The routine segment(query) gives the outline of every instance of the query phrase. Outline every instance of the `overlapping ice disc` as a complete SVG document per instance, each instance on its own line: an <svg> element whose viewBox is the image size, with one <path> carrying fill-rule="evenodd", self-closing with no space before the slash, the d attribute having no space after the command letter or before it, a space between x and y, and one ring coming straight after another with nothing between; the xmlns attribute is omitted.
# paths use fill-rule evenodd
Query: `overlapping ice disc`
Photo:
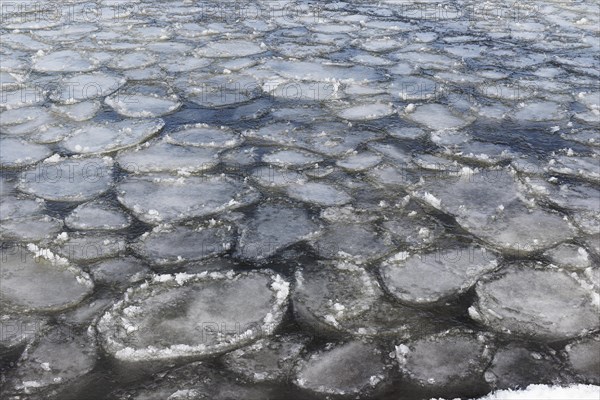
<svg viewBox="0 0 600 400"><path fill-rule="evenodd" d="M100 320L97 327L103 347L114 358L128 362L207 357L237 348L273 333L280 322L287 307L289 284L278 275L266 272L157 275L151 281L129 290L124 299L115 304Z"/></svg>

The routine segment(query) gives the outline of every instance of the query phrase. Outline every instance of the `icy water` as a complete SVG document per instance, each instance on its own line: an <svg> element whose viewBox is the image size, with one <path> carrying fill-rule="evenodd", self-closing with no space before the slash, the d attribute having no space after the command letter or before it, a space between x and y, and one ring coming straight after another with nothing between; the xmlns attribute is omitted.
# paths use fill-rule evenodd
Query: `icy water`
<svg viewBox="0 0 600 400"><path fill-rule="evenodd" d="M600 385L600 67L600 8L592 1L475 2L471 1L274 1L234 2L121 0L38 2L2 2L0 78L1 256L0 273L0 399L231 399L380 399L479 398L499 389L521 389L531 384Z"/></svg>

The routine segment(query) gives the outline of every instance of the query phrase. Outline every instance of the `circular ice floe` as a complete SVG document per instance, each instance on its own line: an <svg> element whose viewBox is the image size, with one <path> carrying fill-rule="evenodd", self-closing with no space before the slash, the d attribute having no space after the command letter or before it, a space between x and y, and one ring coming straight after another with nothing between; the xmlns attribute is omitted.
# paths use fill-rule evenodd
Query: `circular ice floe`
<svg viewBox="0 0 600 400"><path fill-rule="evenodd" d="M183 72L187 72L199 69L208 66L211 62L211 60L204 59L195 57L186 57L182 58L178 58L176 64L170 61L161 63L160 67L170 74L174 74Z"/></svg>
<svg viewBox="0 0 600 400"><path fill-rule="evenodd" d="M244 136L263 141L268 141L277 143L282 145L293 140L297 134L296 132L297 128L289 122L277 122L265 125L255 130L253 129L242 132Z"/></svg>
<svg viewBox="0 0 600 400"><path fill-rule="evenodd" d="M337 115L341 118L354 121L368 120L372 120L386 117L394 113L394 109L390 104L376 103L368 104L359 105L344 109L338 112Z"/></svg>
<svg viewBox="0 0 600 400"><path fill-rule="evenodd" d="M252 42L240 40L225 40L223 41L213 41L208 43L204 46L196 49L196 53L198 56L214 58L232 58L244 57L261 53L266 51L266 48L264 48L258 44Z"/></svg>
<svg viewBox="0 0 600 400"><path fill-rule="evenodd" d="M254 66L258 64L258 60L254 59L250 57L238 57L238 58L219 60L218 61L217 65L222 68L231 71L240 71Z"/></svg>
<svg viewBox="0 0 600 400"><path fill-rule="evenodd" d="M396 346L396 356L401 371L405 378L419 386L430 389L439 388L450 389L467 388L481 377L491 358L491 351L484 336L479 336L472 332L452 329L438 334L427 336L417 340L404 343Z"/></svg>
<svg viewBox="0 0 600 400"><path fill-rule="evenodd" d="M341 91L338 91L339 85L335 83L325 82L306 81L282 80L278 79L273 82L267 82L262 87L263 90L276 99L289 100L287 101L323 102L336 99L341 95Z"/></svg>
<svg viewBox="0 0 600 400"><path fill-rule="evenodd" d="M151 281L128 290L124 299L115 304L98 322L97 327L101 343L106 351L118 360L130 362L208 357L240 347L271 334L281 321L287 307L289 284L278 275L267 272L246 272L237 274L232 271L227 273L158 275Z"/></svg>
<svg viewBox="0 0 600 400"><path fill-rule="evenodd" d="M4 71L0 71L0 81L5 89L15 89L19 88L20 84L23 80L21 76Z"/></svg>
<svg viewBox="0 0 600 400"><path fill-rule="evenodd" d="M428 179L419 191L414 192L415 196L432 206L455 217L457 222L466 230L502 251L524 254L551 247L574 236L575 228L558 213L539 208L534 202L528 201L522 193L522 188L512 172L504 169L491 169L476 171L464 167L460 172L442 179Z"/></svg>
<svg viewBox="0 0 600 400"><path fill-rule="evenodd" d="M345 192L327 183L315 182L309 182L291 186L287 188L287 192L290 197L309 203L313 203L320 206L333 206L346 204L351 201L351 197Z"/></svg>
<svg viewBox="0 0 600 400"><path fill-rule="evenodd" d="M567 345L565 349L571 368L578 376L582 377L585 382L596 385L600 384L600 359L597 357L600 352L600 335L596 334L585 338Z"/></svg>
<svg viewBox="0 0 600 400"><path fill-rule="evenodd" d="M51 112L47 108L40 106L34 106L22 109L10 110L6 110L2 112L2 117L0 120L0 126L7 130L9 134L19 135L32 132L36 129L50 122L55 121ZM17 129L17 127L21 127L23 129Z"/></svg>
<svg viewBox="0 0 600 400"><path fill-rule="evenodd" d="M48 50L52 48L52 46L33 39L30 35L21 33L5 33L3 36L4 45L12 48L21 50L30 51Z"/></svg>
<svg viewBox="0 0 600 400"><path fill-rule="evenodd" d="M300 241L305 240L317 234L319 230L319 226L309 218L305 210L282 205L270 204L263 204L257 208L247 221L241 223L236 255L239 258L250 260L263 260L273 255L279 251Z"/></svg>
<svg viewBox="0 0 600 400"><path fill-rule="evenodd" d="M94 70L98 67L91 59L73 50L62 50L39 56L33 60L33 70L41 72L82 72Z"/></svg>
<svg viewBox="0 0 600 400"><path fill-rule="evenodd" d="M496 276L481 281L476 285L477 301L469 310L470 316L496 331L521 335L541 340L555 341L582 335L599 328L598 311L599 295L584 284L564 271L552 267L540 268L536 265L526 263L522 265L512 265Z"/></svg>
<svg viewBox="0 0 600 400"><path fill-rule="evenodd" d="M291 57L299 59L306 58L312 56L319 56L328 53L334 52L337 48L335 46L321 45L314 45L305 43L301 44L286 41L282 43L272 43L271 46L280 54L286 57Z"/></svg>
<svg viewBox="0 0 600 400"><path fill-rule="evenodd" d="M47 146L31 143L15 138L2 138L0 141L0 166L4 168L18 168L33 165L51 155L51 151Z"/></svg>
<svg viewBox="0 0 600 400"><path fill-rule="evenodd" d="M14 310L22 312L58 311L63 310L77 304L93 290L94 285L89 276L78 268L70 265L67 260L57 256L48 250L41 249L31 243L27 248L21 247L8 248L4 250L2 267L0 271L0 278L3 282L0 286L0 301L3 310Z"/></svg>
<svg viewBox="0 0 600 400"><path fill-rule="evenodd" d="M332 259L350 259L358 263L362 263L383 257L391 251L393 246L390 239L385 235L381 234L373 227L367 224L335 223L327 227L322 234L314 241L313 246L320 257Z"/></svg>
<svg viewBox="0 0 600 400"><path fill-rule="evenodd" d="M72 309L62 313L57 318L57 320L72 327L83 328L88 328L92 322L95 322L114 302L114 292L101 290L97 292Z"/></svg>
<svg viewBox="0 0 600 400"><path fill-rule="evenodd" d="M563 107L559 104L547 101L528 103L518 109L514 114L514 118L520 121L541 121L560 120L565 119L567 115Z"/></svg>
<svg viewBox="0 0 600 400"><path fill-rule="evenodd" d="M166 137L167 142L183 146L189 146L213 148L218 148L222 149L235 147L242 142L241 137L230 129L225 127L218 127L200 123L192 125L185 125L173 132L170 132Z"/></svg>
<svg viewBox="0 0 600 400"><path fill-rule="evenodd" d="M426 133L424 129L419 128L415 127L392 127L394 126L386 128L387 133L391 136L400 139L407 139L412 140L424 137Z"/></svg>
<svg viewBox="0 0 600 400"><path fill-rule="evenodd" d="M249 75L229 72L221 74L199 73L192 73L181 78L175 81L175 86L186 95L189 100L203 107L218 107L246 102L261 95L262 91L259 80Z"/></svg>
<svg viewBox="0 0 600 400"><path fill-rule="evenodd" d="M374 66L378 67L391 65L396 63L383 56L378 56L370 54L366 54L362 53L352 57L351 59L354 63L370 66Z"/></svg>
<svg viewBox="0 0 600 400"><path fill-rule="evenodd" d="M272 166L266 166L262 167L258 167L251 170L249 178L256 182L259 185L269 188L285 188L289 186L304 184L307 180L307 170L299 170L291 168L275 168Z"/></svg>
<svg viewBox="0 0 600 400"><path fill-rule="evenodd" d="M163 82L167 79L166 75L162 70L155 66L145 67L147 68L135 69L131 69L123 71L123 74L126 79L131 82L137 82L148 81Z"/></svg>
<svg viewBox="0 0 600 400"><path fill-rule="evenodd" d="M102 106L100 102L91 100L89 101L83 101L79 103L66 105L52 105L51 110L55 113L76 122L81 122L89 120L93 118L98 112ZM40 141L36 137L36 141Z"/></svg>
<svg viewBox="0 0 600 400"><path fill-rule="evenodd" d="M316 329L325 331L339 329L344 322L356 319L366 312L381 295L381 291L377 282L364 268L342 261L320 263L308 266L296 272L294 289L292 297L294 311L299 320L310 325Z"/></svg>
<svg viewBox="0 0 600 400"><path fill-rule="evenodd" d="M16 368L7 377L7 392L20 398L55 398L49 390L64 388L75 380L90 372L95 366L97 358L97 349L92 330L81 333L75 333L71 327L60 325L40 334L38 339L28 345L17 363ZM38 393L40 397L30 396Z"/></svg>
<svg viewBox="0 0 600 400"><path fill-rule="evenodd" d="M187 99L192 102L202 107L211 108L231 107L237 105L239 108L241 103L245 103L255 99L258 95L256 91L240 89L230 89L214 87L208 89L204 86L199 87L190 87Z"/></svg>
<svg viewBox="0 0 600 400"><path fill-rule="evenodd" d="M582 271L591 266L592 262L588 252L582 247L572 244L564 243L546 251L543 255L549 259L554 265L569 269Z"/></svg>
<svg viewBox="0 0 600 400"><path fill-rule="evenodd" d="M35 200L29 199L22 196L18 197L7 193L3 193L0 197L0 221L5 221L7 220L28 217L41 213L44 207L44 201L39 199Z"/></svg>
<svg viewBox="0 0 600 400"><path fill-rule="evenodd" d="M89 269L90 273L97 284L100 284L125 288L131 286L131 284L144 280L150 276L150 270L146 264L140 260L133 257L120 257L100 261L90 266Z"/></svg>
<svg viewBox="0 0 600 400"><path fill-rule="evenodd" d="M485 96L492 99L497 99L515 102L529 101L534 98L537 89L535 86L527 84L521 84L518 82L504 83L491 82L491 83L482 85L477 89ZM539 103L530 103L529 110L534 111L532 110L538 107ZM499 75L493 74L497 77ZM552 106L555 103L551 103Z"/></svg>
<svg viewBox="0 0 600 400"><path fill-rule="evenodd" d="M195 229L191 227L178 226L176 227L157 227L152 232L146 233L130 244L130 248L150 263L159 265L198 261L225 253L233 246L233 233L231 226L223 227L199 227Z"/></svg>
<svg viewBox="0 0 600 400"><path fill-rule="evenodd" d="M36 143L41 144L53 144L59 142L68 136L70 132L79 127L75 125L42 125L37 131L37 132L31 135L31 140Z"/></svg>
<svg viewBox="0 0 600 400"><path fill-rule="evenodd" d="M455 148L446 150L445 153L455 158L468 160L469 161L490 165L499 163L514 158L516 154L511 151L509 146L474 141L458 144Z"/></svg>
<svg viewBox="0 0 600 400"><path fill-rule="evenodd" d="M591 109L596 109L600 108L600 92L596 91L597 92L580 92L577 96L577 101L578 101L584 104Z"/></svg>
<svg viewBox="0 0 600 400"><path fill-rule="evenodd" d="M510 253L523 255L551 247L563 241L571 239L575 236L575 228L562 216L558 213L539 209L528 209L523 206L508 206L487 224L478 226L457 218L458 223L467 230L499 250Z"/></svg>
<svg viewBox="0 0 600 400"><path fill-rule="evenodd" d="M436 242L444 233L444 227L435 219L429 215L419 206L408 198L408 201L404 207L400 209L396 208L391 210L385 214L382 226L386 231L390 233L394 241L402 245L402 248L408 250L418 250L429 246Z"/></svg>
<svg viewBox="0 0 600 400"><path fill-rule="evenodd" d="M563 175L578 177L596 183L600 182L600 171L598 167L600 161L600 157L584 157L570 156L560 156L550 161L548 169L552 172Z"/></svg>
<svg viewBox="0 0 600 400"><path fill-rule="evenodd" d="M600 138L599 140L596 130L587 130L579 131L575 130L574 132L565 132L560 135L564 139L569 140L590 146L596 147L600 147Z"/></svg>
<svg viewBox="0 0 600 400"><path fill-rule="evenodd" d="M600 267L598 266L594 266L596 267L591 267L587 268L584 272L587 281L591 283L593 287L596 292L600 292Z"/></svg>
<svg viewBox="0 0 600 400"><path fill-rule="evenodd" d="M38 30L31 32L33 36L41 40L43 40L56 45L67 45L79 42L87 37L87 36L96 32L100 29L96 24L90 23L84 23L84 21L78 21L78 23L67 23L68 18L62 19L62 22L66 24L61 27L56 29ZM78 12L80 4L74 8L73 12ZM50 18L54 20L58 18Z"/></svg>
<svg viewBox="0 0 600 400"><path fill-rule="evenodd" d="M389 160L401 168L411 159L411 155L404 146L403 147L396 143L383 143L378 141L369 143L368 146L369 148L377 153L382 155Z"/></svg>
<svg viewBox="0 0 600 400"><path fill-rule="evenodd" d="M105 103L121 115L134 118L141 118L160 117L171 113L177 110L181 105L178 99L175 95L167 95L163 96L148 94L119 92L115 95L112 95L105 98Z"/></svg>
<svg viewBox="0 0 600 400"><path fill-rule="evenodd" d="M472 119L467 118L467 119L454 114L445 106L438 104L428 104L417 107L414 112L405 115L405 117L415 122L423 125L432 130L457 129L461 128L471 123Z"/></svg>
<svg viewBox="0 0 600 400"><path fill-rule="evenodd" d="M184 177L176 178L164 175L150 175L148 176L135 176L126 179L117 186L117 197L120 203L142 221L147 223L154 224L179 221L192 218L205 216L245 206L256 202L260 195L255 189L240 181L221 176Z"/></svg>
<svg viewBox="0 0 600 400"><path fill-rule="evenodd" d="M584 240L588 250L597 255L600 255L600 232L596 232L598 233L587 236Z"/></svg>
<svg viewBox="0 0 600 400"><path fill-rule="evenodd" d="M58 254L72 261L81 262L86 262L118 256L126 250L125 237L111 233L99 232L82 232L68 233L64 232L57 237L52 246Z"/></svg>
<svg viewBox="0 0 600 400"><path fill-rule="evenodd" d="M102 98L116 91L126 83L125 79L119 76L111 74L107 74L102 72L93 72L95 73L73 75L62 78L57 88L50 93L49 98L54 101L65 104L71 104L88 100Z"/></svg>
<svg viewBox="0 0 600 400"><path fill-rule="evenodd" d="M2 118L0 121L0 126L6 129L23 124L38 123L33 127L39 127L52 120L52 114L44 107L37 107L29 107L22 110L8 110L2 111ZM7 132L14 134L22 134L31 132L30 128L23 131Z"/></svg>
<svg viewBox="0 0 600 400"><path fill-rule="evenodd" d="M134 41L149 42L159 42L169 40L172 36L173 32L171 31L170 27L162 27L146 25L141 25L139 26L129 27L127 31L127 35L129 39Z"/></svg>
<svg viewBox="0 0 600 400"><path fill-rule="evenodd" d="M191 147L187 147L171 144L164 140L160 140L151 143L147 143L134 149L121 152L117 155L116 160L121 168L127 171L134 173L165 172L177 172L186 174L203 171L213 168L219 161L217 157L218 153L218 149L211 148Z"/></svg>
<svg viewBox="0 0 600 400"><path fill-rule="evenodd" d="M333 173L338 171L337 167L331 166L327 166L323 167L316 164L313 168L307 169L301 172L307 177L319 179L325 178Z"/></svg>
<svg viewBox="0 0 600 400"><path fill-rule="evenodd" d="M436 303L455 296L469 289L481 276L494 270L498 265L495 255L484 248L475 246L446 249L437 249L423 253L410 255L406 252L401 252L384 261L380 268L383 283L390 294L399 300L407 303L424 304Z"/></svg>
<svg viewBox="0 0 600 400"><path fill-rule="evenodd" d="M336 80L343 81L359 82L368 81L376 81L381 79L381 77L374 68L363 66L354 66L350 67L334 65L327 65L317 60L308 61L288 60L268 60L264 65L277 74L291 80L304 80L324 82L332 82Z"/></svg>
<svg viewBox="0 0 600 400"><path fill-rule="evenodd" d="M0 238L4 240L13 240L27 242L39 242L55 237L58 233L62 231L64 225L62 220L51 217L47 215L40 214L26 217L16 218L11 218L3 222L0 227Z"/></svg>
<svg viewBox="0 0 600 400"><path fill-rule="evenodd" d="M491 363L484 375L486 381L496 389L515 389L525 387L532 383L541 384L539 383L553 384L561 383L562 378L561 373L562 366L557 357L553 356L548 349L543 348L539 351L530 350L516 343L512 343L497 350Z"/></svg>
<svg viewBox="0 0 600 400"><path fill-rule="evenodd" d="M26 345L31 342L41 333L47 328L48 318L44 316L36 315L25 315L21 313L15 314L3 314L0 314L0 332L3 332L0 336L0 354L2 354L7 350L11 350Z"/></svg>
<svg viewBox="0 0 600 400"><path fill-rule="evenodd" d="M442 86L437 82L423 77L411 75L397 77L388 85L388 90L393 97L397 96L401 99L408 102L422 102L440 95L443 91ZM441 106L437 110L444 110ZM431 107L431 111L437 108ZM409 110L414 107L409 106Z"/></svg>
<svg viewBox="0 0 600 400"><path fill-rule="evenodd" d="M109 190L113 181L112 171L113 161L109 158L62 158L53 156L36 167L22 173L18 188L23 192L48 200L56 201L79 202L91 199Z"/></svg>
<svg viewBox="0 0 600 400"><path fill-rule="evenodd" d="M412 187L418 180L417 175L409 173L406 169L386 164L382 164L375 167L367 172L368 179L374 181L375 186L384 189L388 190L399 187L406 189Z"/></svg>
<svg viewBox="0 0 600 400"><path fill-rule="evenodd" d="M361 338L378 338L411 339L425 335L436 333L449 328L453 324L450 320L446 320L437 315L433 315L430 311L416 308L409 307L387 299L387 297L381 296L372 304L368 310L355 318L351 318L340 321L340 330L353 336Z"/></svg>
<svg viewBox="0 0 600 400"><path fill-rule="evenodd" d="M118 230L127 228L132 222L131 217L118 207L110 204L103 200L98 200L80 205L65 217L65 223L70 229L77 230Z"/></svg>
<svg viewBox="0 0 600 400"><path fill-rule="evenodd" d="M595 109L590 111L581 113L577 113L573 115L574 119L580 122L586 123L592 125L596 125L600 117L600 111L597 109Z"/></svg>
<svg viewBox="0 0 600 400"><path fill-rule="evenodd" d="M403 47L406 43L399 37L395 35L391 37L390 36L361 39L358 46L363 49L370 52L380 52L385 53L396 48Z"/></svg>
<svg viewBox="0 0 600 400"><path fill-rule="evenodd" d="M188 363L183 366L158 373L147 381L140 382L133 389L129 384L127 389L114 392L109 395L110 399L121 400L195 400L200 399L223 400L241 399L248 400L263 400L267 398L276 397L281 394L279 386L267 385L254 382L249 383L220 368L215 368L201 361Z"/></svg>
<svg viewBox="0 0 600 400"><path fill-rule="evenodd" d="M331 346L323 351L312 354L308 359L299 365L294 382L300 388L317 393L346 396L361 395L375 390L387 377L387 367L385 361L387 355L374 345L356 341Z"/></svg>
<svg viewBox="0 0 600 400"><path fill-rule="evenodd" d="M464 144L469 142L472 140L472 136L468 133L461 130L456 131L452 130L448 130L446 131L439 131L431 133L431 141L437 145L447 147L451 147Z"/></svg>
<svg viewBox="0 0 600 400"><path fill-rule="evenodd" d="M263 161L272 165L285 168L294 167L306 167L322 161L322 157L309 152L297 150L279 150L269 154L265 154L262 158Z"/></svg>
<svg viewBox="0 0 600 400"><path fill-rule="evenodd" d="M0 201L3 201L5 196L7 196L13 194L15 190L15 182L12 180L4 176L0 176Z"/></svg>
<svg viewBox="0 0 600 400"><path fill-rule="evenodd" d="M286 381L291 378L292 371L308 341L307 337L296 334L289 335L277 336L272 339L262 339L247 347L238 349L224 356L223 360L228 369L254 382L271 381Z"/></svg>
<svg viewBox="0 0 600 400"><path fill-rule="evenodd" d="M8 55L14 55L16 56L11 58L5 57L6 61L3 59L3 70L12 73L16 73L20 74L24 71L28 70L29 64L25 59L25 55L16 53L8 49Z"/></svg>
<svg viewBox="0 0 600 400"><path fill-rule="evenodd" d="M22 85L19 89L13 90L3 89L2 96L0 103L0 109L15 110L26 107L41 105L46 101L46 93L39 87L28 85Z"/></svg>
<svg viewBox="0 0 600 400"><path fill-rule="evenodd" d="M348 125L343 123L317 123L307 129L296 129L294 126L287 123L275 123L264 126L257 130L247 130L243 135L261 140L274 142L283 146L289 146L292 142L298 147L306 149L314 152L331 156L338 156L353 150L362 143L381 136L373 132L367 131L348 131Z"/></svg>
<svg viewBox="0 0 600 400"><path fill-rule="evenodd" d="M126 52L118 54L112 59L110 61L109 66L116 69L121 70L126 70L143 68L153 64L157 61L155 56L149 53L141 52Z"/></svg>
<svg viewBox="0 0 600 400"><path fill-rule="evenodd" d="M71 152L82 154L100 154L107 153L127 148L135 145L151 137L164 126L164 122L159 119L155 120L126 120L114 123L92 124L88 124L85 128L81 128L74 131L61 143L62 147Z"/></svg>
<svg viewBox="0 0 600 400"><path fill-rule="evenodd" d="M370 169L374 167L382 161L382 157L376 154L369 152L354 152L348 156L337 161L336 165L346 170L355 172L358 171L362 171Z"/></svg>

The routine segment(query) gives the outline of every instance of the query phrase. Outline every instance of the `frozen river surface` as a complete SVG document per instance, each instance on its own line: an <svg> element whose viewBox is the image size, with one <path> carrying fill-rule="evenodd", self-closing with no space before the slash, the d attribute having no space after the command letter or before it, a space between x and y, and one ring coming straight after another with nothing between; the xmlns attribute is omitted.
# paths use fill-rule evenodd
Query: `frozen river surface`
<svg viewBox="0 0 600 400"><path fill-rule="evenodd" d="M524 388L531 384L600 385L600 68L600 8L592 1L305 1L208 2L197 0L66 0L54 2L2 1L0 52L0 220L0 399L266 400L479 398L497 390ZM598 386L579 387L586 395L598 393Z"/></svg>

